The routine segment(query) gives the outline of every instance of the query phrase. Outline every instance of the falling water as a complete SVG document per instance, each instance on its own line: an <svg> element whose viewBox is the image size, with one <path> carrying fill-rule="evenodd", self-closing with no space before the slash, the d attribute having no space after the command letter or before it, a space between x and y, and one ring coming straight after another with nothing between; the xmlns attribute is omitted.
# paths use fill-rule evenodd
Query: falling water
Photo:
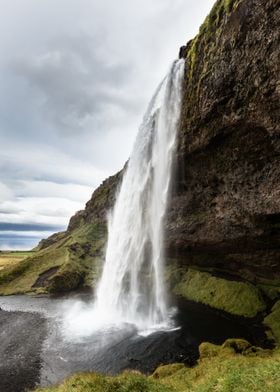
<svg viewBox="0 0 280 392"><path fill-rule="evenodd" d="M150 103L139 130L133 150L112 212L109 217L108 230L108 240L105 263L102 276L97 291L95 305L96 315L103 317L105 322L130 322L141 328L147 328L164 324L168 321L169 313L163 276L164 253L163 248L163 221L167 205L171 178L173 157L176 144L176 133L181 104L181 89L184 67L184 60L178 60L172 66L169 73L160 85Z"/></svg>

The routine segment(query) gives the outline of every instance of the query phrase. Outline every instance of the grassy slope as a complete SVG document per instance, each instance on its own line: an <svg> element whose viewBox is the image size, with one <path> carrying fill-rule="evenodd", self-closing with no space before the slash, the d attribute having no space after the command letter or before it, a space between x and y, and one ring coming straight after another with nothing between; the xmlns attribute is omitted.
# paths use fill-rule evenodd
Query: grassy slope
<svg viewBox="0 0 280 392"><path fill-rule="evenodd" d="M41 241L35 249L33 254L19 263L14 264L4 270L0 270L0 295L7 295L14 294L70 291L82 287L92 286L100 274L100 266L103 256L104 248L107 236L106 221L107 212L114 204L116 191L122 177L122 170L120 172L104 181L94 192L91 198L86 204L85 209L76 213L70 220L67 230L64 232L54 234L47 239Z"/></svg>
<svg viewBox="0 0 280 392"><path fill-rule="evenodd" d="M66 380L61 385L44 389L38 389L37 392L87 392L91 391L98 392L200 392L242 392L246 391L263 392L280 392L280 353L262 350L251 346L244 340L227 340L222 347L207 343L203 343L200 347L201 358L197 366L193 368L187 368L180 364L161 366L151 376L147 377L137 372L127 372L115 377L105 376L92 373L83 373L72 376Z"/></svg>
<svg viewBox="0 0 280 392"><path fill-rule="evenodd" d="M65 291L77 288L80 285L88 285L98 276L100 269L100 260L101 250L104 245L105 237L105 226L97 221L90 225L84 225L69 233L62 238L57 242L45 249L34 252L28 257L15 263L0 271L0 295L19 294L32 292L37 293L57 291ZM34 286L38 278L55 267L58 267L53 273Z"/></svg>

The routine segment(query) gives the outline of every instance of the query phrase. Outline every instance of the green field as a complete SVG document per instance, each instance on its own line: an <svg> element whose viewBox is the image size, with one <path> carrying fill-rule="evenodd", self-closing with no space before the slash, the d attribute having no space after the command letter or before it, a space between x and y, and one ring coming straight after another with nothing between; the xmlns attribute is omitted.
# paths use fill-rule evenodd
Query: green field
<svg viewBox="0 0 280 392"><path fill-rule="evenodd" d="M27 257L31 256L35 252L29 251L0 251L0 270L4 270L5 268L10 267L18 263L23 260Z"/></svg>

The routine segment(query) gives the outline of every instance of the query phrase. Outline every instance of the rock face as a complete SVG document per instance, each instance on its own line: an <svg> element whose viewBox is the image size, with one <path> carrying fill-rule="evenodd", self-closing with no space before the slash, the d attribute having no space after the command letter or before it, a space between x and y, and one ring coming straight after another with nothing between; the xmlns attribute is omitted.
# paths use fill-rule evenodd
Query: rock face
<svg viewBox="0 0 280 392"><path fill-rule="evenodd" d="M196 265L224 275L238 276L254 283L280 282L280 188L279 184L280 144L279 119L280 80L279 53L280 31L279 27L280 13L279 0L252 0L230 1L221 0L217 2L201 29L197 37L180 50L180 56L186 59L183 105L179 138L177 175L167 220L166 246L169 256L184 265Z"/></svg>
<svg viewBox="0 0 280 392"><path fill-rule="evenodd" d="M77 212L70 220L67 230L68 233L83 225L92 223L92 221L97 219L104 222L106 221L106 216L109 210L113 207L118 186L120 183L122 178L123 170L114 175L110 177L103 182L101 186L96 189L93 194L91 199L86 203L85 209Z"/></svg>

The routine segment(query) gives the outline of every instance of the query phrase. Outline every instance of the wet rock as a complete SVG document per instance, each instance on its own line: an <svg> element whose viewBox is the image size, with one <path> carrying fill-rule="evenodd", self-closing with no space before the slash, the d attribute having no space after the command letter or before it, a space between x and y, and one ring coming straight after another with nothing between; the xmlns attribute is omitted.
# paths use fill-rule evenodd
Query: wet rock
<svg viewBox="0 0 280 392"><path fill-rule="evenodd" d="M2 310L0 320L0 372L0 388L1 392L21 392L34 388L40 379L41 358L40 357L43 341L46 335L46 323L44 319L37 314L21 312L7 312Z"/></svg>
<svg viewBox="0 0 280 392"><path fill-rule="evenodd" d="M168 256L183 266L193 265L211 270L214 274L226 273L254 283L276 282L280 277L280 175L279 84L279 45L280 33L278 24L279 16L279 1L242 0L230 2L232 6L228 9L226 1L218 1L203 25L197 37L180 50L180 56L186 58L183 104L178 145L176 177L166 223L166 245Z"/></svg>

